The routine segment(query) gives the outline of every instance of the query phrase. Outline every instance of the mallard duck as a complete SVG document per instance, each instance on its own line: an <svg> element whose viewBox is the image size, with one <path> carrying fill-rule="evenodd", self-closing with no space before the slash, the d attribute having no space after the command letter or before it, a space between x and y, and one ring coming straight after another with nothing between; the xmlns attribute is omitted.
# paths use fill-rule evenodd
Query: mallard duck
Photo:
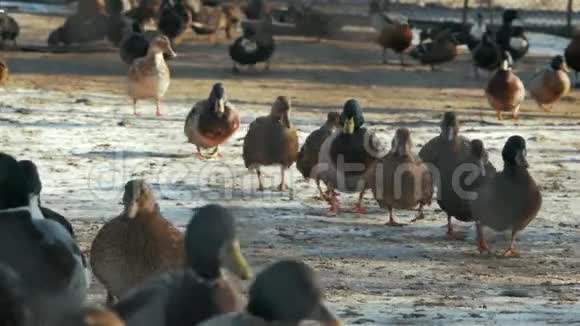
<svg viewBox="0 0 580 326"><path fill-rule="evenodd" d="M390 152L379 161L370 178L369 184L375 198L381 207L386 208L389 214L389 219L386 225L395 226L401 225L395 221L392 212L393 208L404 209L414 209L418 206L418 219L423 219L423 209L424 205L430 205L433 194L433 183L431 175L426 165L417 157L412 152L412 144L410 132L407 128L398 128L392 141L392 146Z"/></svg>
<svg viewBox="0 0 580 326"><path fill-rule="evenodd" d="M470 26L467 36L466 44L471 52L478 46L483 39L484 35L488 32L487 28L487 24L485 22L482 12L478 11L475 18L475 23Z"/></svg>
<svg viewBox="0 0 580 326"><path fill-rule="evenodd" d="M318 176L328 186L330 195L327 199L330 205L330 213L337 214L340 209L334 190L350 193L359 192L359 199L354 209L357 213L365 213L362 203L365 192L369 187L368 176L377 160L385 154L385 149L378 137L371 131L364 127L365 120L361 106L356 100L350 99L344 105L340 118L340 122L343 127L342 130L338 130L325 140L320 149L319 164L320 168Z"/></svg>
<svg viewBox="0 0 580 326"><path fill-rule="evenodd" d="M265 62L264 70L268 72L270 65L270 60L275 50L275 42L272 34L271 23L271 16L265 15L260 25L256 27L252 26L248 26L244 27L242 36L237 39L229 48L229 53L230 57L233 61L233 66L232 70L235 74L239 72L238 65L248 65L253 66L258 63Z"/></svg>
<svg viewBox="0 0 580 326"><path fill-rule="evenodd" d="M49 35L47 42L49 46L68 46L72 44L83 44L103 40L106 38L108 29L108 16L103 15L87 17L83 15L79 15L75 14L67 18L64 24L53 31Z"/></svg>
<svg viewBox="0 0 580 326"><path fill-rule="evenodd" d="M376 1L371 1L370 6L371 24L377 33L376 43L377 43L383 48L382 57L382 61L384 64L388 63L387 56L387 50L390 49L399 55L401 65L404 65L404 61L403 52L411 46L413 38L413 33L406 16L393 17L380 9L380 4Z"/></svg>
<svg viewBox="0 0 580 326"><path fill-rule="evenodd" d="M3 298L0 301L0 325L9 325L22 326L31 325L30 321L32 316L29 308L26 303L24 289L21 278L19 276L10 266L0 263L0 298Z"/></svg>
<svg viewBox="0 0 580 326"><path fill-rule="evenodd" d="M256 171L258 179L258 191L264 191L260 166L281 165L281 182L278 188L279 192L287 189L285 174L286 170L292 166L297 159L298 153L298 138L297 131L290 122L289 115L291 108L291 102L289 98L284 96L279 96L274 103L268 116L259 117L250 124L248 131L244 139L243 150L243 157L246 168Z"/></svg>
<svg viewBox="0 0 580 326"><path fill-rule="evenodd" d="M443 116L441 124L441 130L440 134L426 143L419 152L419 157L426 163L430 164L433 182L438 187L438 193L437 202L441 209L447 213L447 236L450 240L454 238L452 219L454 217L463 221L467 221L472 220L469 207L466 208L462 199L456 191L453 183L454 174L460 165L464 163L469 159L471 150L469 140L459 134L459 122L454 112L446 112Z"/></svg>
<svg viewBox="0 0 580 326"><path fill-rule="evenodd" d="M323 292L313 270L304 263L291 260L284 260L275 263L262 271L256 278L249 290L249 302L245 313L232 313L217 317L200 324L200 326L258 326L281 325L297 325L302 321L317 321L320 325L331 326L341 326L340 322L329 310L323 302Z"/></svg>
<svg viewBox="0 0 580 326"><path fill-rule="evenodd" d="M5 86L8 80L9 76L9 68L5 60L0 58L0 86Z"/></svg>
<svg viewBox="0 0 580 326"><path fill-rule="evenodd" d="M504 169L486 183L478 192L478 197L473 204L473 214L477 221L478 247L481 252L489 252L490 249L483 235L482 226L489 227L496 231L510 230L512 238L508 248L502 256L517 256L518 254L515 248L515 243L518 233L524 229L536 216L541 208L542 198L540 191L532 176L528 172L529 165L526 158L527 152L525 140L520 136L515 135L508 139L502 151L502 156L504 163Z"/></svg>
<svg viewBox="0 0 580 326"><path fill-rule="evenodd" d="M519 12L513 9L509 9L504 11L502 19L502 24L496 35L497 43L501 48L502 52L505 51L509 52L514 62L524 57L527 53L529 49L529 42L525 34L525 30L520 23L514 22L519 19Z"/></svg>
<svg viewBox="0 0 580 326"><path fill-rule="evenodd" d="M108 303L113 303L132 288L151 277L184 266L185 253L183 247L183 236L180 231L162 216L152 190L149 185L142 180L133 180L126 183L123 198L124 209L122 214L104 224L97 234L91 246L90 262L95 275L105 287L108 294L107 299Z"/></svg>
<svg viewBox="0 0 580 326"><path fill-rule="evenodd" d="M195 33L202 35L209 35L211 43L216 43L216 33L222 30L225 31L227 39L229 40L233 38L233 34L241 22L242 14L240 6L234 3L227 3L216 7L204 6L201 7L199 12L193 14L192 19L192 27Z"/></svg>
<svg viewBox="0 0 580 326"><path fill-rule="evenodd" d="M51 325L62 314L83 304L90 281L79 247L67 230L58 223L43 217L38 206L38 201L29 199L34 195L25 173L14 158L6 154L0 153L0 231L0 261L13 269L22 280L22 288L24 295L24 304L30 309L33 320L32 325Z"/></svg>
<svg viewBox="0 0 580 326"><path fill-rule="evenodd" d="M169 39L164 36L158 36L151 41L146 56L135 60L131 65L128 72L129 88L128 86L129 95L133 101L134 114L137 115L136 107L138 99L154 99L156 103L156 115L160 117L160 103L170 84L170 71L163 56L164 52L171 57L175 57L176 55L171 46Z"/></svg>
<svg viewBox="0 0 580 326"><path fill-rule="evenodd" d="M146 23L154 20L159 17L160 8L163 0L140 0L137 6L127 12L126 15L136 20L140 25L144 25Z"/></svg>
<svg viewBox="0 0 580 326"><path fill-rule="evenodd" d="M16 40L19 34L20 30L19 24L14 18L10 16L2 9L0 9L0 36L1 40L0 47L5 48L6 41L10 41L15 49L17 46L17 42Z"/></svg>
<svg viewBox="0 0 580 326"><path fill-rule="evenodd" d="M222 83L215 83L208 97L209 98L196 103L187 116L184 129L185 134L189 142L196 146L197 154L202 158L209 158L219 154L219 146L229 139L238 129L240 124L240 120L238 111L227 99L225 89ZM202 153L201 148L206 149L213 149L209 155Z"/></svg>
<svg viewBox="0 0 580 326"><path fill-rule="evenodd" d="M33 193L31 193L34 197L30 199L38 202L38 207L39 207L44 218L52 220L62 225L70 234L75 239L75 234L72 226L66 218L60 214L48 208L41 205L40 196L42 189L42 183L38 171L36 164L31 161L27 160L22 160L18 162L27 179L28 184Z"/></svg>
<svg viewBox="0 0 580 326"><path fill-rule="evenodd" d="M312 7L312 5L307 5L303 2L299 0L295 1L291 1L288 7L288 13L291 19L294 23L298 34L317 38L318 43L324 38L331 38L337 34L343 27L343 23L337 18L318 9Z"/></svg>
<svg viewBox="0 0 580 326"><path fill-rule="evenodd" d="M574 70L574 77L575 75L574 81L577 86L578 84L578 73L580 70L580 29L575 30L572 38L565 50L565 60L568 66Z"/></svg>
<svg viewBox="0 0 580 326"><path fill-rule="evenodd" d="M486 96L490 105L496 112L498 120L503 120L503 112L511 112L513 119L518 119L519 109L525 97L525 90L524 85L520 78L512 71L511 60L510 61L511 56L506 51L505 55L507 58L503 60L499 68L492 76L485 89Z"/></svg>
<svg viewBox="0 0 580 326"><path fill-rule="evenodd" d="M482 37L481 41L478 44L471 52L472 56L474 71L477 78L479 78L479 69L487 71L495 71L500 65L502 60L504 59L500 47L495 43L493 35L491 32L486 32Z"/></svg>
<svg viewBox="0 0 580 326"><path fill-rule="evenodd" d="M568 73L569 71L563 56L558 55L551 59L549 68L541 72L534 77L528 85L529 94L544 111L551 111L554 104L569 92L571 86L571 82Z"/></svg>
<svg viewBox="0 0 580 326"><path fill-rule="evenodd" d="M319 162L319 155L321 147L325 140L332 135L336 128L340 127L340 114L336 112L329 112L327 115L327 120L321 127L313 131L306 139L299 152L296 164L297 168L306 179L314 178L321 198L325 198L326 195L323 192L320 186L320 179L317 174L316 167Z"/></svg>
<svg viewBox="0 0 580 326"><path fill-rule="evenodd" d="M457 55L457 41L449 30L445 30L439 34L433 41L424 43L415 47L410 53L410 56L418 60L423 64L429 65L433 71L435 65L446 63L454 60Z"/></svg>
<svg viewBox="0 0 580 326"><path fill-rule="evenodd" d="M188 224L185 239L185 247L188 265L186 270L170 272L149 281L132 291L121 301L114 308L125 321L128 326L178 326L195 325L216 315L234 311L239 311L243 308L240 295L236 288L223 274L221 269L224 267L243 280L248 280L252 275L251 269L242 254L236 233L235 220L231 213L220 205L207 205L199 209Z"/></svg>
<svg viewBox="0 0 580 326"><path fill-rule="evenodd" d="M180 0L163 0L157 26L159 31L170 39L174 43L179 41L190 27L192 22L192 11Z"/></svg>
<svg viewBox="0 0 580 326"><path fill-rule="evenodd" d="M90 307L86 308L83 308L73 312L63 315L58 324L60 326L125 326L125 324L113 311L103 308Z"/></svg>

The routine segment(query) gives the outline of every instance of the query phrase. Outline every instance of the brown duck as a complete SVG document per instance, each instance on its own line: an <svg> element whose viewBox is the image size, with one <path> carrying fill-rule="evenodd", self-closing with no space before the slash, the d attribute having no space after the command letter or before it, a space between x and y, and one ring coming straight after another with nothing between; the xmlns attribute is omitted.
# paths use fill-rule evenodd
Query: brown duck
<svg viewBox="0 0 580 326"><path fill-rule="evenodd" d="M401 65L404 65L404 61L403 52L405 51L411 46L413 38L413 34L407 18L402 16L394 18L381 10L379 1L371 1L370 6L371 24L377 32L377 37L376 42L383 48L382 61L385 65L388 61L386 56L389 49L394 51L399 57Z"/></svg>
<svg viewBox="0 0 580 326"><path fill-rule="evenodd" d="M289 115L291 108L291 103L290 99L284 96L279 96L274 103L268 116L259 117L250 124L248 131L244 139L243 152L243 157L245 165L248 169L256 171L258 179L258 191L264 191L260 166L281 165L281 182L278 188L280 192L287 188L285 177L286 170L292 166L297 159L298 155L298 139L297 132L289 120Z"/></svg>
<svg viewBox="0 0 580 326"><path fill-rule="evenodd" d="M195 33L202 35L209 35L210 42L215 43L217 40L217 33L222 30L224 31L228 40L232 40L234 33L241 21L243 13L239 5L234 3L225 3L220 6L215 7L207 6L202 6L199 12L194 12L192 16L192 28Z"/></svg>
<svg viewBox="0 0 580 326"><path fill-rule="evenodd" d="M222 83L216 83L212 88L209 98L196 103L189 113L186 119L184 130L189 142L196 146L199 157L204 158L210 158L219 155L219 146L229 139L238 129L240 124L240 120L238 111L231 103L227 101L225 89ZM202 149L210 149L213 151L208 154L202 153Z"/></svg>
<svg viewBox="0 0 580 326"><path fill-rule="evenodd" d="M503 60L501 66L493 75L486 86L485 93L490 105L496 112L498 120L503 120L503 112L510 112L513 119L517 119L521 105L525 97L525 89L523 84L519 77L512 71L511 62L509 53L506 53L506 59Z"/></svg>
<svg viewBox="0 0 580 326"><path fill-rule="evenodd" d="M528 86L528 90L530 95L543 110L547 111L551 111L554 104L569 92L571 86L571 82L568 73L568 69L563 56L557 55L552 60L549 68L536 75L531 81Z"/></svg>
<svg viewBox="0 0 580 326"><path fill-rule="evenodd" d="M458 53L457 48L458 42L452 34L450 30L444 30L437 35L431 42L426 42L419 45L410 52L410 56L418 60L425 65L429 65L433 71L434 70L434 66L452 61L455 59Z"/></svg>
<svg viewBox="0 0 580 326"><path fill-rule="evenodd" d="M108 293L107 301L111 303L125 294L131 289L148 278L183 266L185 257L182 233L161 215L158 205L155 200L152 190L143 180L133 180L126 184L123 198L124 210L121 215L107 222L99 231L92 244L90 258L93 271L95 275L105 287Z"/></svg>
<svg viewBox="0 0 580 326"><path fill-rule="evenodd" d="M320 194L321 198L326 198L320 186L320 179L317 175L316 167L318 163L320 149L323 143L340 125L340 114L336 112L331 112L327 114L327 119L324 125L312 132L306 139L300 150L296 164L298 170L300 171L304 178L308 179L312 178L316 180L316 184Z"/></svg>
<svg viewBox="0 0 580 326"><path fill-rule="evenodd" d="M428 168L421 160L412 153L412 144L410 132L407 128L401 128L397 130L392 142L392 146L390 152L378 162L375 169L370 182L374 197L382 208L387 208L389 215L388 225L394 226L401 225L394 221L393 212L393 208L402 209L415 209L418 205L418 216L423 216L423 209L424 205L430 205L433 194L433 187L432 178Z"/></svg>
<svg viewBox="0 0 580 326"><path fill-rule="evenodd" d="M502 151L502 156L504 163L504 169L492 178L478 191L478 198L474 201L472 209L474 217L479 221L477 225L478 247L481 253L491 251L482 233L482 226L489 227L496 231L511 230L511 243L502 256L517 256L518 254L515 248L515 244L518 233L524 229L537 215L541 207L542 197L538 186L528 171L529 165L526 158L527 152L525 140L519 136L512 136L507 141Z"/></svg>

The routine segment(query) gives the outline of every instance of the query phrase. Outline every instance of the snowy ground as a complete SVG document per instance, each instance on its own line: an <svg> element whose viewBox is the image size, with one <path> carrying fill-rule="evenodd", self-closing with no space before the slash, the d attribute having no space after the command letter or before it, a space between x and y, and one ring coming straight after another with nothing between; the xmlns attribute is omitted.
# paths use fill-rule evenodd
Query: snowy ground
<svg viewBox="0 0 580 326"><path fill-rule="evenodd" d="M580 121L564 115L544 116L525 116L517 126L513 122L497 123L488 116L483 124L477 114L471 114L463 123L463 133L470 138L483 138L495 165L501 168L499 152L506 138L516 132L528 140L531 171L543 188L544 204L538 218L526 229L519 241L522 257L513 259L480 256L476 253L471 224L460 224L461 241L444 240L444 215L433 206L426 212L427 220L400 228L384 227L385 215L367 195L368 216L345 214L335 218L324 217L326 205L314 199L315 186L307 183L292 168L290 193L273 192L278 180L278 168L268 169L270 190L256 194L254 177L245 171L241 157L242 138L250 121L269 111L270 102L241 102L232 97L232 102L242 109L242 128L223 149L224 159L200 161L191 156L193 146L186 144L182 131L184 117L196 98L172 97L166 101L163 118L155 118L150 103L140 103L141 117L133 117L127 97L101 93L69 93L27 89L12 89L0 93L0 142L2 150L22 159L32 159L38 164L44 184L44 204L72 218L86 250L101 222L121 212L119 202L123 184L133 178L144 178L154 186L164 216L180 226L185 225L195 208L206 203L217 202L232 208L238 220L243 250L256 270L282 257L296 257L304 260L317 270L324 284L330 305L347 325L452 325L517 325L580 324L580 204L578 200L580 172ZM374 106L366 111L368 124L387 141L401 125L411 129L417 151L427 140L437 134L440 113L421 110L383 110ZM299 129L301 141L322 122L324 114L314 112L311 107L298 103L291 119ZM90 301L102 303L104 290L95 284ZM409 222L415 212L395 211L400 222ZM344 207L354 204L356 196L341 195ZM499 236L494 246L498 251L507 243ZM322 112L333 107L316 107Z"/></svg>

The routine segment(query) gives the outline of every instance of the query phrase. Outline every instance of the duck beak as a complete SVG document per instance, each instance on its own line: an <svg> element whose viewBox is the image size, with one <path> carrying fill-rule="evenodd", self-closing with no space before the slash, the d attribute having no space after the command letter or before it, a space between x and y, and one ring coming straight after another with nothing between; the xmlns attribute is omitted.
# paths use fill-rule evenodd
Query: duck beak
<svg viewBox="0 0 580 326"><path fill-rule="evenodd" d="M317 321L321 324L325 326L341 326L341 322L332 314L324 304L320 303L318 307L314 310L312 314L308 319L315 321Z"/></svg>
<svg viewBox="0 0 580 326"><path fill-rule="evenodd" d="M343 132L349 134L353 134L354 132L355 125L354 120L354 118L348 118L344 123Z"/></svg>
<svg viewBox="0 0 580 326"><path fill-rule="evenodd" d="M224 249L224 267L231 272L236 275L243 280L249 280L252 276L252 271L249 265L244 257L241 252L240 245L238 240L235 240L226 245Z"/></svg>
<svg viewBox="0 0 580 326"><path fill-rule="evenodd" d="M224 99L219 99L216 103L216 112L220 115L224 113L225 109L225 103Z"/></svg>
<svg viewBox="0 0 580 326"><path fill-rule="evenodd" d="M526 155L525 150L520 150L516 155L516 156L515 160L517 165L522 167L527 168L529 167L529 164L526 158Z"/></svg>
<svg viewBox="0 0 580 326"><path fill-rule="evenodd" d="M133 218L135 218L139 210L138 203L135 199L134 201L133 199L127 208L127 216L132 219Z"/></svg>
<svg viewBox="0 0 580 326"><path fill-rule="evenodd" d="M565 62L562 66L562 70L567 73L570 71L568 66Z"/></svg>

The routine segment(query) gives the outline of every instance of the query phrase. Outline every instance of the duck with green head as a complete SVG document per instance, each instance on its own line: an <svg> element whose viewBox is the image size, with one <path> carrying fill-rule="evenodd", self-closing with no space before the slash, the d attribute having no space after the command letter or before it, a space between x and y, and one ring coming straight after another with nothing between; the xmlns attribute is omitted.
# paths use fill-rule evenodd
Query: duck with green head
<svg viewBox="0 0 580 326"><path fill-rule="evenodd" d="M372 170L373 166L378 159L386 154L385 148L377 136L371 131L364 127L365 119L360 105L355 99L350 99L345 103L340 118L342 128L326 139L321 148L319 161L320 173L320 178L329 188L329 195L330 213L337 214L340 208L334 190L350 193L359 192L359 199L354 209L356 213L365 213L362 203L365 191L369 188L368 175Z"/></svg>
<svg viewBox="0 0 580 326"><path fill-rule="evenodd" d="M188 268L180 271L169 272L159 277L152 279L130 293L114 307L128 326L168 326L195 325L216 315L236 311L243 309L239 293L222 272L223 267L243 280L249 280L252 275L251 269L242 254L236 232L234 218L226 208L218 205L207 205L199 209L188 224L185 237L185 247Z"/></svg>

